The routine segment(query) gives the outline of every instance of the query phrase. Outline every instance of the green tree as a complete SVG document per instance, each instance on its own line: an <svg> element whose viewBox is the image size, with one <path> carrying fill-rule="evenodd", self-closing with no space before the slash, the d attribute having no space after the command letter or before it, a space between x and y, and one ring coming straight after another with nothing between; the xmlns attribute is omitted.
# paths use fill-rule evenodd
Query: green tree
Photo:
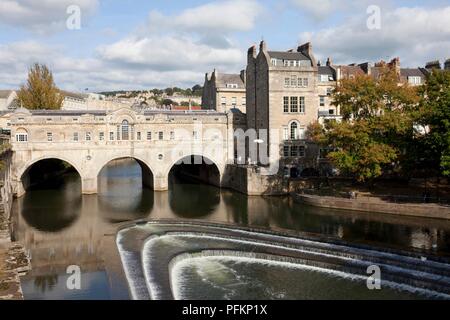
<svg viewBox="0 0 450 320"><path fill-rule="evenodd" d="M412 111L419 101L416 90L408 85L398 86L398 77L394 69L386 68L381 68L378 80L366 75L341 81L333 93L333 104L340 106L343 117L343 122L329 121L321 132L317 125L310 126L307 135L314 141L331 150L328 154L328 159L343 173L354 176L359 182L372 181L388 170L401 170L403 162L407 162L407 155L405 151L413 138L414 131Z"/></svg>
<svg viewBox="0 0 450 320"><path fill-rule="evenodd" d="M52 73L47 66L36 63L29 69L28 78L26 85L21 86L18 96L20 103L25 107L29 109L60 109L64 98L55 84Z"/></svg>
<svg viewBox="0 0 450 320"><path fill-rule="evenodd" d="M418 122L423 128L427 128L427 134L420 136L418 140L421 151L421 157L427 160L428 164L436 168L442 174L446 176L450 176L450 72L444 71L434 70L428 77L426 85L423 86L421 94L421 101L420 108L418 112Z"/></svg>

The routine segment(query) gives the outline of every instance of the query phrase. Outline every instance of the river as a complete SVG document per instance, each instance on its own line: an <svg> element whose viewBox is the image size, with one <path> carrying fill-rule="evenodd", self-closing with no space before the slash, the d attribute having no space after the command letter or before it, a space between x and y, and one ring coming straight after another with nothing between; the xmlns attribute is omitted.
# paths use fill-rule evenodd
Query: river
<svg viewBox="0 0 450 320"><path fill-rule="evenodd" d="M169 192L156 192L142 188L141 168L134 160L122 161L109 164L99 175L99 195L81 195L81 181L76 173L68 174L60 186L51 188L43 187L29 191L22 197L16 200L13 206L13 238L23 244L31 258L32 270L22 278L22 287L25 299L129 299L127 284L117 276L121 267L118 260L114 241L104 239L113 239L117 228L121 223L138 219L199 219L203 221L222 222L273 230L287 230L343 240L347 242L419 252L431 255L450 256L450 222L427 219L400 217L371 213L354 213L314 208L296 204L288 197L248 197L239 193L210 186L185 182L172 177ZM69 290L66 284L69 274L65 271L69 265L78 265L82 271L81 290ZM207 268L216 265L217 261L209 259L208 264L196 263L195 268ZM185 273L193 272L194 265L186 265L183 269ZM196 297L193 293L185 294L189 297ZM308 274L297 274L301 277L308 277ZM273 264L272 269L276 270L279 266Z"/></svg>

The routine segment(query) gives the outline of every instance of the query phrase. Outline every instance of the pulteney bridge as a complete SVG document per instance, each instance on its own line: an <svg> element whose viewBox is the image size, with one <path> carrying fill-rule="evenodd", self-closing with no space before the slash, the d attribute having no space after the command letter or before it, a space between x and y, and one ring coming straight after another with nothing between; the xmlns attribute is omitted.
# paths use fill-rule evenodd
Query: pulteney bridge
<svg viewBox="0 0 450 320"><path fill-rule="evenodd" d="M199 178L207 182L221 186L224 182L224 174L227 163L232 163L234 156L233 138L234 126L239 115L200 111L145 111L139 112L126 108L113 111L31 111L19 108L11 117L11 141L13 153L12 169L12 178L14 193L22 197L30 183L28 173L33 166L43 160L50 159L59 159L73 166L81 178L83 194L96 194L98 189L98 176L103 167L113 160L128 158L133 158L139 163L142 169L143 184L157 191L164 191L168 189L168 177L172 168L181 161L186 162L192 161L203 166Z"/></svg>

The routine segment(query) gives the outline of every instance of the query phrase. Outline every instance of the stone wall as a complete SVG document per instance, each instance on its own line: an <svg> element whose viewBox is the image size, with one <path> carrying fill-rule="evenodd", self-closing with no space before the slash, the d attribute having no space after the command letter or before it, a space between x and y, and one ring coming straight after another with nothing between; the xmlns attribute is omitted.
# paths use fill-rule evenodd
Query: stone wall
<svg viewBox="0 0 450 320"><path fill-rule="evenodd" d="M333 197L320 196L291 193L292 196L295 202L318 207L349 210L355 211L370 212L383 213L406 216L423 217L429 218L444 219L450 220L450 207L433 204L405 204L391 203L379 200L359 199L349 199Z"/></svg>

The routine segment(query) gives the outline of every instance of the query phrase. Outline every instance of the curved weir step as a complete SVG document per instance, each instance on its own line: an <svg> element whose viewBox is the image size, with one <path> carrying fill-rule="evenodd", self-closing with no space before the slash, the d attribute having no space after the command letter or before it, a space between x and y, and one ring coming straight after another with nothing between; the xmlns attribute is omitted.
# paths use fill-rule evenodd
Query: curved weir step
<svg viewBox="0 0 450 320"><path fill-rule="evenodd" d="M172 270L178 270L181 260L185 266L189 263L188 259L198 261L203 257L212 259L221 258L228 261L243 262L262 261L277 266L286 265L290 267L307 270L313 270L344 278L365 282L368 277L367 268L372 265L380 266L383 285L402 291L406 291L424 296L446 299L450 299L450 264L446 259L429 256L425 257L413 253L388 251L321 240L313 237L306 237L297 238L287 235L217 224L209 224L192 222L186 223L162 221L149 221L136 224L126 227L119 231L116 240L125 272L133 299L173 299L178 297L174 293L173 283L177 283Z"/></svg>

